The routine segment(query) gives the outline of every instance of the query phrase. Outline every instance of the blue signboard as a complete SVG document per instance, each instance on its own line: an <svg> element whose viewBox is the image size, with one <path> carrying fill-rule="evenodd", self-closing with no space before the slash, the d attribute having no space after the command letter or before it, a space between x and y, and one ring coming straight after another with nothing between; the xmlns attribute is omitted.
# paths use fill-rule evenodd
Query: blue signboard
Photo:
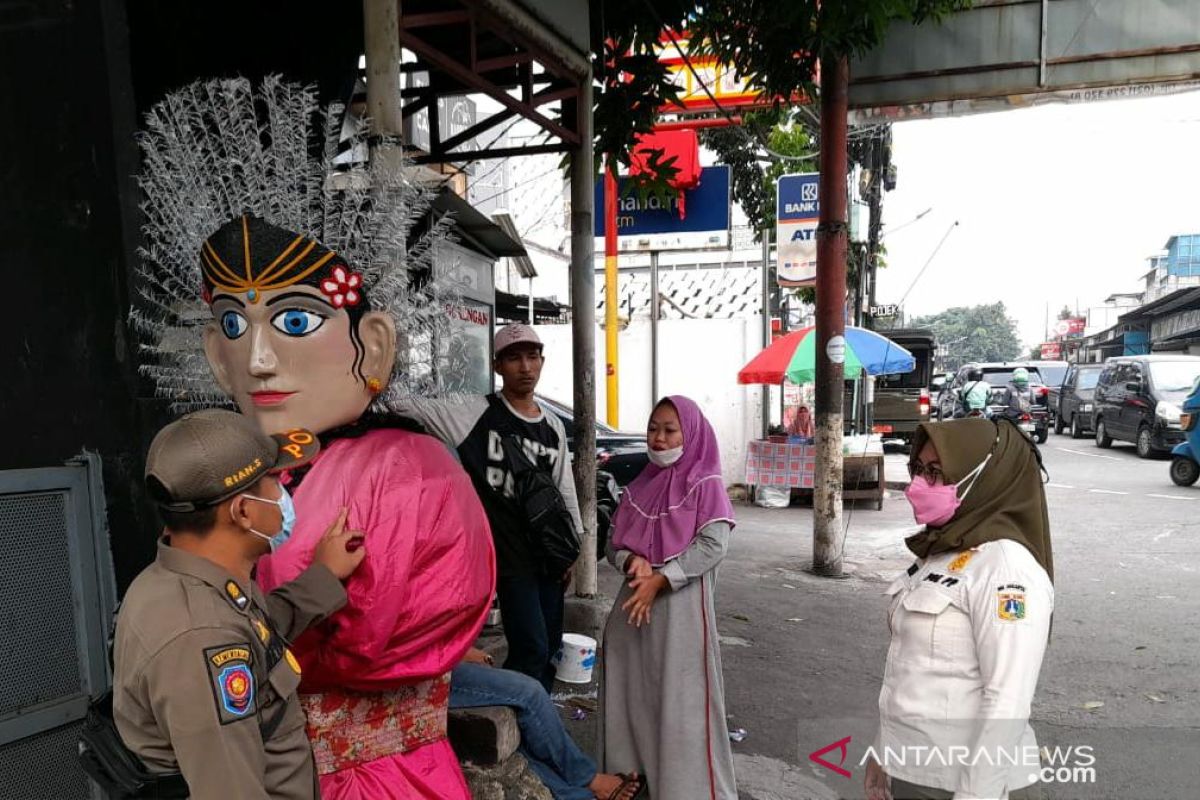
<svg viewBox="0 0 1200 800"><path fill-rule="evenodd" d="M780 285L789 287L814 285L816 277L816 232L819 221L819 173L781 175L777 181L777 275Z"/></svg>
<svg viewBox="0 0 1200 800"><path fill-rule="evenodd" d="M683 192L685 214L681 220L677 200L673 198L666 206L653 197L642 200L635 191L626 196L624 191L630 182L629 178L619 178L617 225L619 237L634 236L729 231L731 207L730 196L730 166L703 167L699 187ZM604 237L604 181L602 176L597 178L595 189L595 237Z"/></svg>
<svg viewBox="0 0 1200 800"><path fill-rule="evenodd" d="M780 176L777 183L777 220L782 223L797 222L817 219L819 215L818 197L819 173L807 173L805 174L792 174Z"/></svg>

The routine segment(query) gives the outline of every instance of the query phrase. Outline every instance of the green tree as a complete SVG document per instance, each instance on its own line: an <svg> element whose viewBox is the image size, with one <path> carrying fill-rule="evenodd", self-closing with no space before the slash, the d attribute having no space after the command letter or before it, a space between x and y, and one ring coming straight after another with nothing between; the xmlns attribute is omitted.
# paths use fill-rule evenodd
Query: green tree
<svg viewBox="0 0 1200 800"><path fill-rule="evenodd" d="M1072 310L1068 305L1064 305L1060 311L1057 318L1059 320L1066 320L1075 317L1075 314Z"/></svg>
<svg viewBox="0 0 1200 800"><path fill-rule="evenodd" d="M974 361L1007 361L1017 359L1022 353L1016 321L1010 317L1003 302L993 304L951 308L936 314L915 318L910 322L913 327L930 329L935 333L937 346L946 348L945 369L954 370L966 363Z"/></svg>
<svg viewBox="0 0 1200 800"><path fill-rule="evenodd" d="M970 6L971 0L789 0L785 2L666 0L605 0L590 4L594 72L600 84L594 111L597 159L607 153L626 166L638 135L649 131L662 110L678 102L678 90L656 54L663 32L687 29L692 53L713 55L722 63L731 65L776 106L787 105L794 96L818 97L814 80L820 60L863 54L882 43L892 22L920 24ZM769 130L782 120L777 118L762 129L747 128L744 134L769 147ZM668 160L661 163L667 172L672 167Z"/></svg>

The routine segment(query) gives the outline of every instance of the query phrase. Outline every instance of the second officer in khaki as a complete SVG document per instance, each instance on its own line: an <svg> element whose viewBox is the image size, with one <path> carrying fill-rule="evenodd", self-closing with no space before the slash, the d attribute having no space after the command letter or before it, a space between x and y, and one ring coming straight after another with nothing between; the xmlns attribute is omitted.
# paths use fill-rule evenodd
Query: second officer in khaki
<svg viewBox="0 0 1200 800"><path fill-rule="evenodd" d="M314 552L312 565L294 581L264 595L250 577L256 559L286 544L295 518L290 496L275 474L308 463L320 447L313 435L303 430L267 437L246 417L229 411L209 410L188 415L162 429L150 447L146 469L147 486L166 524L155 562L137 577L126 593L117 623L115 647L114 715L122 739L153 773L181 773L193 798L316 798L320 793L297 693L301 669L287 647L291 639L340 608L347 599L342 583L362 562L364 548L349 546L357 532L344 530L346 512L344 508Z"/></svg>

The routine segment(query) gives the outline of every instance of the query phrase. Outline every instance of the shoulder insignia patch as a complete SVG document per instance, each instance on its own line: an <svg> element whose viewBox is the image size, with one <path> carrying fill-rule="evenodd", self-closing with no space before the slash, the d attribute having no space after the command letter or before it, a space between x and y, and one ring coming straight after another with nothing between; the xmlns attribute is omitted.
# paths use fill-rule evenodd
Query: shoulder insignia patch
<svg viewBox="0 0 1200 800"><path fill-rule="evenodd" d="M998 619L1003 622L1016 622L1026 619L1026 590L1023 585L1009 584L998 588L997 595L997 609Z"/></svg>
<svg viewBox="0 0 1200 800"><path fill-rule="evenodd" d="M252 624L262 643L265 645L269 643L271 636L269 628L259 619L252 619Z"/></svg>
<svg viewBox="0 0 1200 800"><path fill-rule="evenodd" d="M289 666L297 675L301 674L301 668L299 663L290 649L285 648L284 653L285 659Z"/></svg>
<svg viewBox="0 0 1200 800"><path fill-rule="evenodd" d="M948 568L948 572L958 572L962 571L974 556L975 551L971 550L967 550L962 552L949 563Z"/></svg>
<svg viewBox="0 0 1200 800"><path fill-rule="evenodd" d="M229 580L225 585L225 593L238 610L245 610L249 602L249 599L234 580Z"/></svg>
<svg viewBox="0 0 1200 800"><path fill-rule="evenodd" d="M255 681L251 665L251 650L248 643L237 643L204 649L204 656L213 690L219 721L223 725L249 717L255 709Z"/></svg>

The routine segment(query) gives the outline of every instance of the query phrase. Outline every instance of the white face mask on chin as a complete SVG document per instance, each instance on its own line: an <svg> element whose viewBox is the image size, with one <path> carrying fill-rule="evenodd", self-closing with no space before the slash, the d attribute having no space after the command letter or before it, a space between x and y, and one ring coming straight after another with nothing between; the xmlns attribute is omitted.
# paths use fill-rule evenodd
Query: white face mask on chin
<svg viewBox="0 0 1200 800"><path fill-rule="evenodd" d="M683 453L683 446L660 451L656 451L648 446L647 451L649 459L653 464L661 468L665 468L669 467L678 461L681 457Z"/></svg>

